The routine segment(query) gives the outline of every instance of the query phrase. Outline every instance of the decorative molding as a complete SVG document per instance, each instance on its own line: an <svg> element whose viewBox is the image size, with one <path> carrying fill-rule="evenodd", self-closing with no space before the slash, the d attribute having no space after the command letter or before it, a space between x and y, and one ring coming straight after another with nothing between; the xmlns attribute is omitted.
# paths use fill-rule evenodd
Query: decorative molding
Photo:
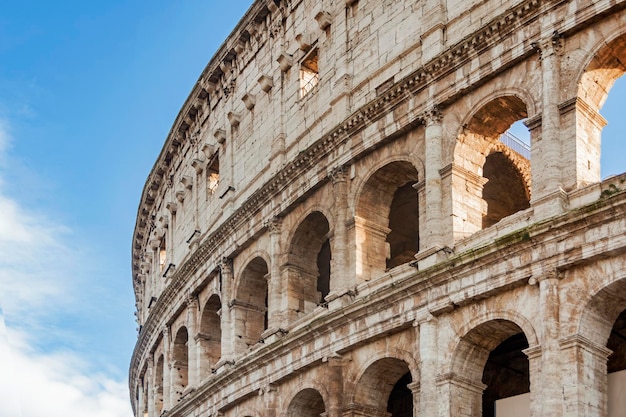
<svg viewBox="0 0 626 417"><path fill-rule="evenodd" d="M246 93L242 98L242 100L244 104L248 110L252 110L255 106L256 101L255 96L250 93Z"/></svg>
<svg viewBox="0 0 626 417"><path fill-rule="evenodd" d="M226 115L229 121L229 122L232 127L238 127L240 123L241 119L241 114L237 112L231 111Z"/></svg>
<svg viewBox="0 0 626 417"><path fill-rule="evenodd" d="M224 143L226 139L226 132L222 129L216 129L214 132L214 136L220 145Z"/></svg>
<svg viewBox="0 0 626 417"><path fill-rule="evenodd" d="M258 82L260 85L262 90L266 93L268 93L273 87L273 78L265 74L264 74L259 77Z"/></svg>
<svg viewBox="0 0 626 417"><path fill-rule="evenodd" d="M329 12L325 11L320 11L315 15L315 19L318 23L319 26L321 30L326 30L331 25L332 21L332 17Z"/></svg>
<svg viewBox="0 0 626 417"><path fill-rule="evenodd" d="M285 53L281 53L281 54L277 60L277 61L282 72L287 72L293 65L293 59L291 55Z"/></svg>

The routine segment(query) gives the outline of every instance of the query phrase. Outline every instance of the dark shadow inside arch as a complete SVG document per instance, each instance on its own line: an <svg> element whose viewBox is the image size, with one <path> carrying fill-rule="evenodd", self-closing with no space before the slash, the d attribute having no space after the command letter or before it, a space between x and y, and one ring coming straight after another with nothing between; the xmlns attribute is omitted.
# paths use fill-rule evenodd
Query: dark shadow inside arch
<svg viewBox="0 0 626 417"><path fill-rule="evenodd" d="M221 301L219 295L213 294L207 302L202 312L200 330L197 336L199 344L201 358L200 367L200 376L203 378L207 377L211 372L212 367L218 362L221 356L221 320L220 316L221 308Z"/></svg>
<svg viewBox="0 0 626 417"><path fill-rule="evenodd" d="M415 255L419 250L419 225L418 198L417 191L411 187L418 182L418 173L414 166L408 161L396 161L388 164L379 169L368 178L359 196L356 209L355 228L357 240L357 274L367 280L385 272L389 269L413 260Z"/></svg>
<svg viewBox="0 0 626 417"><path fill-rule="evenodd" d="M178 331L174 340L173 353L172 357L173 361L172 365L173 379L174 397L177 401L183 396L183 393L188 384L188 342L189 340L187 328L181 327Z"/></svg>
<svg viewBox="0 0 626 417"><path fill-rule="evenodd" d="M316 389L308 388L299 392L290 403L287 412L287 417L319 417L326 411L323 399L320 393Z"/></svg>
<svg viewBox="0 0 626 417"><path fill-rule="evenodd" d="M264 259L260 257L256 257L245 267L242 273L233 308L236 338L235 343L238 347L237 350L239 351L246 346L252 346L260 341L263 333L267 329L268 321L268 266Z"/></svg>
<svg viewBox="0 0 626 417"><path fill-rule="evenodd" d="M413 417L413 395L408 386L412 381L412 377L409 371L398 380L391 391L387 405L387 410L391 415L391 417Z"/></svg>
<svg viewBox="0 0 626 417"><path fill-rule="evenodd" d="M489 356L484 368L482 382L487 386L483 393L483 417L496 417L495 412L495 401L530 392L530 383L529 362L523 350L528 348L528 341L523 333L519 333L510 337L498 345L495 349L490 352Z"/></svg>
<svg viewBox="0 0 626 417"><path fill-rule="evenodd" d="M512 161L503 152L493 152L487 156L483 169L483 177L487 179L487 183L483 187L482 199L487 203L487 208L486 212L483 216L483 228L489 227L506 217L520 211L530 207L530 197L521 173Z"/></svg>
<svg viewBox="0 0 626 417"><path fill-rule="evenodd" d="M314 211L307 216L296 229L289 248L287 268L289 276L289 286L292 294L299 298L292 303L294 309L298 314L311 312L317 306L325 303L325 297L329 294L331 285L331 261L332 257L330 241L328 236L330 231L330 226L326 217L320 211Z"/></svg>
<svg viewBox="0 0 626 417"><path fill-rule="evenodd" d="M413 417L413 394L408 386L413 380L408 366L404 361L394 358L383 358L370 365L359 380L354 398L355 406L367 413L375 413L383 416L385 412L390 413L392 417Z"/></svg>
<svg viewBox="0 0 626 417"><path fill-rule="evenodd" d="M413 186L414 182L410 182L397 188L394 194L390 209L389 220L389 227L390 231L386 239L390 248L390 256L386 263L386 268L390 269L394 267L414 260L414 255L419 251L418 214L418 204L417 193Z"/></svg>

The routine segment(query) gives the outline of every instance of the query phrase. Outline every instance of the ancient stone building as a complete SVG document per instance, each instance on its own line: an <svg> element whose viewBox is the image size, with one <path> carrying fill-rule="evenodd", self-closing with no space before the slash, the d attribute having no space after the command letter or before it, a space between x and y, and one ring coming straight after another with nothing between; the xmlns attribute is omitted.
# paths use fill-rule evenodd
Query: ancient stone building
<svg viewBox="0 0 626 417"><path fill-rule="evenodd" d="M140 329L130 368L130 387L135 416L286 417L449 417L510 416L624 416L621 391L626 359L626 174L600 180L600 151L604 119L599 113L615 80L626 72L626 0L256 0L202 73L178 115L142 192L133 239L133 278ZM519 120L529 129L530 148L500 136Z"/></svg>

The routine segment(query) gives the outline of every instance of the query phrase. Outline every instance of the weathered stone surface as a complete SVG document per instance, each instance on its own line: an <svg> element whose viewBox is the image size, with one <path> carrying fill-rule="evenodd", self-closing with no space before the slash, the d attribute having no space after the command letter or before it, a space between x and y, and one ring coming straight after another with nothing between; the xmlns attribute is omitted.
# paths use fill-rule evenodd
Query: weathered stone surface
<svg viewBox="0 0 626 417"><path fill-rule="evenodd" d="M493 401L529 391L531 416L608 416L607 372L626 369L626 191L626 173L600 182L601 108L614 81L626 71L626 1L524 0L323 0L257 0L206 68L180 112L143 191L133 238L133 279L140 330L130 369L131 399L136 416L388 416L493 416ZM510 125L524 119L531 138L530 159L498 139Z"/></svg>

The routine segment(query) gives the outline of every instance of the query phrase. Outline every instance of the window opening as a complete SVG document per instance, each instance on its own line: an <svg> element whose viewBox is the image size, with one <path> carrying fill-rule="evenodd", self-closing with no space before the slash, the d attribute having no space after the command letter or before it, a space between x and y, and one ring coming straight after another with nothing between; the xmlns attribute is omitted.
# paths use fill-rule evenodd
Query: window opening
<svg viewBox="0 0 626 417"><path fill-rule="evenodd" d="M207 183L209 194L214 194L216 191L219 184L219 154L217 151L212 158L208 166L207 173Z"/></svg>
<svg viewBox="0 0 626 417"><path fill-rule="evenodd" d="M300 98L302 98L308 94L319 82L318 55L317 47L307 55L302 62L300 68Z"/></svg>
<svg viewBox="0 0 626 417"><path fill-rule="evenodd" d="M320 298L319 303L321 304L325 302L325 297L329 294L330 290L330 270L331 252L330 243L328 239L323 243L317 258L318 275L317 286L317 290L320 294Z"/></svg>
<svg viewBox="0 0 626 417"><path fill-rule="evenodd" d="M162 272L164 268L166 263L166 257L167 259L166 252L166 242L165 235L164 235L161 240L159 250L159 267Z"/></svg>

